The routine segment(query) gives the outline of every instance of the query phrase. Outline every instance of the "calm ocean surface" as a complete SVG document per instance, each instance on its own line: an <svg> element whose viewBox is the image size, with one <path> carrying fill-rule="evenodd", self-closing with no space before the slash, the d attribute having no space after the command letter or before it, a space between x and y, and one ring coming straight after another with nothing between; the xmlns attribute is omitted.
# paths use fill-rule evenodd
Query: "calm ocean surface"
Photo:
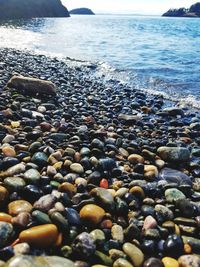
<svg viewBox="0 0 200 267"><path fill-rule="evenodd" d="M184 102L200 108L200 19L176 18L167 18L144 16L134 16L99 15L95 16L73 16L70 18L57 18L37 19L17 21L0 22L0 47L9 47L23 50L26 49L39 53L56 56L63 58L68 57L97 63L99 74L103 74L108 79L113 78L130 84L131 86L155 93L162 93L166 98L180 100L183 104Z"/></svg>

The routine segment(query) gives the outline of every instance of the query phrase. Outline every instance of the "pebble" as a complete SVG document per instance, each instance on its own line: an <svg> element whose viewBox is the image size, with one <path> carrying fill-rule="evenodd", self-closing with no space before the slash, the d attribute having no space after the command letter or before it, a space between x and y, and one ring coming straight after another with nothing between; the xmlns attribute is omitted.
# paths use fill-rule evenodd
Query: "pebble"
<svg viewBox="0 0 200 267"><path fill-rule="evenodd" d="M35 226L23 231L19 234L19 239L20 243L28 243L29 245L41 248L51 247L51 246L55 245L59 235L57 227L53 224L45 224L43 225Z"/></svg>
<svg viewBox="0 0 200 267"><path fill-rule="evenodd" d="M160 171L159 175L159 179L161 179L167 181L169 183L174 183L178 185L186 184L191 185L192 185L192 182L190 177L184 173L177 170L176 170L169 168L164 168Z"/></svg>
<svg viewBox="0 0 200 267"><path fill-rule="evenodd" d="M116 260L120 258L122 258L126 259L127 258L126 254L122 251L117 249L110 249L109 252L109 254L112 260Z"/></svg>
<svg viewBox="0 0 200 267"><path fill-rule="evenodd" d="M11 223L12 216L10 216L10 215L6 213L0 212L0 221Z"/></svg>
<svg viewBox="0 0 200 267"><path fill-rule="evenodd" d="M13 225L16 225L21 227L24 228L31 223L32 220L31 217L30 213L26 212L20 212L17 216L12 218L11 221Z"/></svg>
<svg viewBox="0 0 200 267"><path fill-rule="evenodd" d="M70 260L62 257L54 256L37 256L21 255L17 255L9 260L6 265L6 267L19 267L19 262L20 264L20 266L33 267L31 266L37 267L46 266L50 267L61 266L73 267L75 266L73 262Z"/></svg>
<svg viewBox="0 0 200 267"><path fill-rule="evenodd" d="M3 144L8 143L10 143L15 140L15 136L14 135L10 135L8 134L3 138L2 142Z"/></svg>
<svg viewBox="0 0 200 267"><path fill-rule="evenodd" d="M164 267L179 267L179 265L178 261L173 258L168 257L164 257L163 259L162 257L162 261L164 265Z"/></svg>
<svg viewBox="0 0 200 267"><path fill-rule="evenodd" d="M175 188L169 188L171 189L167 189L165 192L166 201L170 203L172 203L176 202L176 201L181 199L185 199L186 197L181 191Z"/></svg>
<svg viewBox="0 0 200 267"><path fill-rule="evenodd" d="M113 195L106 189L102 188L98 187L100 188L95 188L91 190L90 195L94 197L98 201L96 202L102 205L102 206L111 210L114 208L114 200Z"/></svg>
<svg viewBox="0 0 200 267"><path fill-rule="evenodd" d="M162 261L161 261L157 258L152 257L148 259L144 262L143 267L164 267Z"/></svg>
<svg viewBox="0 0 200 267"><path fill-rule="evenodd" d="M4 203L7 198L9 194L7 189L5 187L1 186L0 187L0 205Z"/></svg>
<svg viewBox="0 0 200 267"><path fill-rule="evenodd" d="M48 158L46 154L43 152L37 152L32 156L31 161L40 167L43 167L47 165Z"/></svg>
<svg viewBox="0 0 200 267"><path fill-rule="evenodd" d="M8 206L8 212L11 216L15 216L23 212L29 212L27 213L31 212L32 208L33 208L31 204L27 201L23 200L15 200L17 201L10 202Z"/></svg>
<svg viewBox="0 0 200 267"><path fill-rule="evenodd" d="M174 235L176 234L172 235L169 235L164 244L164 250L167 255L177 258L179 256L183 254L184 250L184 246L182 238L178 235Z"/></svg>
<svg viewBox="0 0 200 267"><path fill-rule="evenodd" d="M33 206L35 210L36 209L37 209L44 212L48 212L51 208L53 208L56 202L56 198L52 195L50 194L46 194L48 195L43 196L36 201Z"/></svg>
<svg viewBox="0 0 200 267"><path fill-rule="evenodd" d="M12 224L5 222L0 221L0 248L1 248L6 245L8 245L8 243L11 237L13 232L13 228Z"/></svg>
<svg viewBox="0 0 200 267"><path fill-rule="evenodd" d="M134 164L139 163L144 163L144 158L141 156L137 154L131 154L130 156L129 154L128 160L129 162Z"/></svg>
<svg viewBox="0 0 200 267"><path fill-rule="evenodd" d="M113 267L134 267L130 262L125 259L120 258L118 259L114 262Z"/></svg>
<svg viewBox="0 0 200 267"><path fill-rule="evenodd" d="M173 220L174 216L173 212L167 207L163 205L157 204L155 207L156 217L159 222L161 222Z"/></svg>
<svg viewBox="0 0 200 267"><path fill-rule="evenodd" d="M15 157L16 155L15 149L13 147L9 146L5 146L2 148L2 152L5 157Z"/></svg>
<svg viewBox="0 0 200 267"><path fill-rule="evenodd" d="M81 209L79 215L80 213L80 218L84 221L91 224L92 223L96 225L96 224L100 223L105 215L105 213L104 209L96 205L92 204L87 204L89 205L86 205Z"/></svg>
<svg viewBox="0 0 200 267"><path fill-rule="evenodd" d="M40 177L40 172L39 174L38 170L34 169L30 169L28 170L24 173L24 177L25 181L27 181L29 183L37 183L39 181Z"/></svg>
<svg viewBox="0 0 200 267"><path fill-rule="evenodd" d="M179 267L199 267L200 265L200 257L196 255L184 255L178 258Z"/></svg>
<svg viewBox="0 0 200 267"><path fill-rule="evenodd" d="M155 219L150 215L146 217L144 221L143 228L141 229L145 230L152 229L157 227L157 223Z"/></svg>
<svg viewBox="0 0 200 267"><path fill-rule="evenodd" d="M22 173L24 173L26 169L25 166L25 164L24 163L20 163L18 164L17 164L7 169L6 171L0 172L0 178L3 177L3 178L6 177L13 177L15 175Z"/></svg>
<svg viewBox="0 0 200 267"><path fill-rule="evenodd" d="M103 231L99 229L96 229L92 231L91 230L90 234L93 238L96 244L103 244L106 240L106 239L105 235Z"/></svg>
<svg viewBox="0 0 200 267"><path fill-rule="evenodd" d="M131 259L131 261L135 267L141 267L144 260L144 255L142 251L137 247L133 244L131 243L124 243L123 246L123 250L127 256Z"/></svg>
<svg viewBox="0 0 200 267"><path fill-rule="evenodd" d="M185 162L189 161L190 155L190 153L188 149L187 148L179 147L159 147L157 152L161 157L164 160L171 162L175 162L179 163L181 162Z"/></svg>
<svg viewBox="0 0 200 267"><path fill-rule="evenodd" d="M60 184L58 188L58 190L62 192L66 192L70 197L70 198L74 195L76 194L77 190L77 188L72 184L67 182L63 182L65 183Z"/></svg>
<svg viewBox="0 0 200 267"><path fill-rule="evenodd" d="M14 254L16 255L20 255L29 254L30 252L30 247L28 243L18 243L20 244L16 244L13 249L14 249Z"/></svg>
<svg viewBox="0 0 200 267"><path fill-rule="evenodd" d="M7 188L11 191L18 191L22 190L25 186L26 184L24 180L25 179L23 179L19 177L6 177L8 178L4 179L4 183L6 187L9 187Z"/></svg>
<svg viewBox="0 0 200 267"><path fill-rule="evenodd" d="M72 248L74 252L79 257L83 259L86 259L90 257L94 254L96 249L96 245L95 245L93 237L89 234L85 232L83 232L77 236L73 242L72 247Z"/></svg>
<svg viewBox="0 0 200 267"><path fill-rule="evenodd" d="M120 241L118 242L123 242L124 240L123 228L119 225L113 225L111 229L111 231L112 239L115 240Z"/></svg>
<svg viewBox="0 0 200 267"><path fill-rule="evenodd" d="M83 174L84 173L84 169L82 165L78 163L74 163L70 165L70 169L71 171L76 173L79 174Z"/></svg>

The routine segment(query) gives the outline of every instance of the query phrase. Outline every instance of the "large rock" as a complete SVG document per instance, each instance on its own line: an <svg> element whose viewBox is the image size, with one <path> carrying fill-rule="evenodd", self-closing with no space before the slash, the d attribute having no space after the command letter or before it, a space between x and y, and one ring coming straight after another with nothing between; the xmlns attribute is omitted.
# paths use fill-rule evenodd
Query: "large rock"
<svg viewBox="0 0 200 267"><path fill-rule="evenodd" d="M48 81L41 80L39 79L26 77L20 76L13 76L9 81L7 84L7 87L17 89L15 90L21 91L25 94L36 96L43 95L55 95L56 93L56 87L52 82Z"/></svg>
<svg viewBox="0 0 200 267"><path fill-rule="evenodd" d="M45 17L69 17L69 13L66 7L63 6L60 0L0 0L0 19L7 19L24 18Z"/></svg>
<svg viewBox="0 0 200 267"><path fill-rule="evenodd" d="M75 9L74 9L69 12L70 14L79 15L95 15L95 14L91 9L87 8L77 8Z"/></svg>
<svg viewBox="0 0 200 267"><path fill-rule="evenodd" d="M163 14L163 16L170 17L200 17L200 2L193 4L189 9L183 8L175 9L171 9L167 11L167 12Z"/></svg>

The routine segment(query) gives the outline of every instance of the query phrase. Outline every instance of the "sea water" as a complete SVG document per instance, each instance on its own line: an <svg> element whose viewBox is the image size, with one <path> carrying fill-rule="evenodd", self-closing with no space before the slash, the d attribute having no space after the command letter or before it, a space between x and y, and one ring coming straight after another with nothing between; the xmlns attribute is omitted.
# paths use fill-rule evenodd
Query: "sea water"
<svg viewBox="0 0 200 267"><path fill-rule="evenodd" d="M0 47L7 47L22 50L28 50L33 52L52 56L56 56L62 59L69 57L70 58L83 61L88 61L96 65L97 74L107 79L116 79L135 88L148 91L154 94L162 94L165 98L175 100L185 104L200 108L200 18L170 18L147 16L111 15L80 16L76 15L69 18L53 18L22 20L4 21L0 22Z"/></svg>

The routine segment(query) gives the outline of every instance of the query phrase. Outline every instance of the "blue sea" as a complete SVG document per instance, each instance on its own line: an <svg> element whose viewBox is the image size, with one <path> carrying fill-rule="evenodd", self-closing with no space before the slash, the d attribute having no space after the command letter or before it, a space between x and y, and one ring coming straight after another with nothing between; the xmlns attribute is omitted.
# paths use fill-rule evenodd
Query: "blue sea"
<svg viewBox="0 0 200 267"><path fill-rule="evenodd" d="M75 15L69 18L54 18L8 21L4 21L0 22L0 47L8 47L23 50L28 50L36 53L45 54L51 56L56 56L62 59L69 58L80 60L96 64L96 75L105 79L115 79L121 82L128 84L132 87L147 91L153 94L162 94L165 98L177 101L182 105L189 105L200 108L200 19L196 18L170 18L146 16L110 15L82 16Z"/></svg>

